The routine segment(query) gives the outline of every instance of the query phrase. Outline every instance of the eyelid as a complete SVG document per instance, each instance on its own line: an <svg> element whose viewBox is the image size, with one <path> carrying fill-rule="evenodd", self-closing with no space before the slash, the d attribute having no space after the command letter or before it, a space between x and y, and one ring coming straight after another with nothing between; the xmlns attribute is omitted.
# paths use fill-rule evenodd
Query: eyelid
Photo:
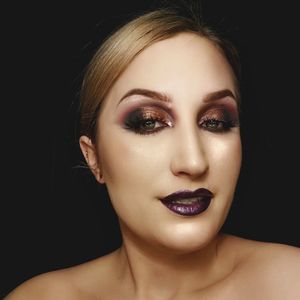
<svg viewBox="0 0 300 300"><path fill-rule="evenodd" d="M199 111L198 118L199 119L203 116L210 113L218 113L220 112L227 117L237 120L239 119L239 110L236 101L221 101L223 102L216 103L212 103L205 106Z"/></svg>
<svg viewBox="0 0 300 300"><path fill-rule="evenodd" d="M119 122L124 122L126 116L135 110L140 109L154 109L161 110L168 114L171 118L173 121L175 118L175 114L173 110L164 103L156 101L152 99L143 99L145 98L134 101L134 103L127 103L128 107L124 109L124 110L119 117Z"/></svg>
<svg viewBox="0 0 300 300"><path fill-rule="evenodd" d="M157 133L166 127L173 127L173 121L169 114L165 110L157 109L152 106L141 106L143 107L138 107L129 111L125 116L121 122L123 128L138 134L145 135ZM146 122L150 120L153 124L159 125L154 128L149 128L149 131L147 128L143 128Z"/></svg>
<svg viewBox="0 0 300 300"><path fill-rule="evenodd" d="M172 118L172 122L179 120L178 113L171 107L172 105L171 103L167 103L160 101L158 101L152 98L147 98L143 96L136 96L139 98L135 98L132 102L131 99L121 102L119 106L125 106L124 110L119 117L119 122L123 122L128 114L136 109L150 107L148 108L160 109L166 112ZM212 102L206 103L200 106L197 115L197 120L209 111L214 110L222 110L227 111L230 116L235 120L239 120L239 107L235 99L230 97L226 97Z"/></svg>

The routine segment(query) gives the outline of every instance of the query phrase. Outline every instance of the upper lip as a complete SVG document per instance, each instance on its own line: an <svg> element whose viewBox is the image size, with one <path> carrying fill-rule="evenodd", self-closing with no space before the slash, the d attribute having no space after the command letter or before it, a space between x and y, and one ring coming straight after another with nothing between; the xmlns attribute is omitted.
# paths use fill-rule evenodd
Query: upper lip
<svg viewBox="0 0 300 300"><path fill-rule="evenodd" d="M209 190L205 188L200 188L194 191L187 190L183 190L177 191L173 193L168 195L165 197L160 199L161 201L166 202L174 201L176 200L188 198L194 198L198 197L205 198L211 198L213 197L213 193Z"/></svg>

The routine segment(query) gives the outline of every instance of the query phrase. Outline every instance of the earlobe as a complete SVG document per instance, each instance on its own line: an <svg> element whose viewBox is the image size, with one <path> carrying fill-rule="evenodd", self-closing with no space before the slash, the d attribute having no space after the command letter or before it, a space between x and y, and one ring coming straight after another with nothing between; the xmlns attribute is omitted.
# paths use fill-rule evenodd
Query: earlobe
<svg viewBox="0 0 300 300"><path fill-rule="evenodd" d="M101 168L99 161L97 150L95 146L89 137L85 136L81 136L79 140L79 144L83 155L90 169L98 182L103 184L104 180L102 175Z"/></svg>

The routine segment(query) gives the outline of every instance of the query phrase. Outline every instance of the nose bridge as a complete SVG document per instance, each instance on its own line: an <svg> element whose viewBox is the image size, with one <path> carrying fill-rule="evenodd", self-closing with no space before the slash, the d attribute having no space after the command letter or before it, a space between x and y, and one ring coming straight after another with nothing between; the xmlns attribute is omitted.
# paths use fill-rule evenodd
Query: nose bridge
<svg viewBox="0 0 300 300"><path fill-rule="evenodd" d="M188 175L195 177L205 173L208 168L208 163L205 150L205 145L199 131L199 127L194 124L182 124L182 126L179 126L176 135L174 143L175 143L174 151L172 161L172 170L175 175L183 174Z"/></svg>

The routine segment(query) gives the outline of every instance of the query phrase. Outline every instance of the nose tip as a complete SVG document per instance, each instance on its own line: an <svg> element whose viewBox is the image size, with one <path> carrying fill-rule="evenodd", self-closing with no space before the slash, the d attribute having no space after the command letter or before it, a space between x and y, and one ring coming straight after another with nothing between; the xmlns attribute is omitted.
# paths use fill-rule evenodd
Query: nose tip
<svg viewBox="0 0 300 300"><path fill-rule="evenodd" d="M208 170L208 160L206 155L205 146L198 133L193 133L185 133L181 139L177 138L175 142L173 156L171 163L171 167L172 173L176 176L187 176L193 178L197 178L203 176Z"/></svg>

